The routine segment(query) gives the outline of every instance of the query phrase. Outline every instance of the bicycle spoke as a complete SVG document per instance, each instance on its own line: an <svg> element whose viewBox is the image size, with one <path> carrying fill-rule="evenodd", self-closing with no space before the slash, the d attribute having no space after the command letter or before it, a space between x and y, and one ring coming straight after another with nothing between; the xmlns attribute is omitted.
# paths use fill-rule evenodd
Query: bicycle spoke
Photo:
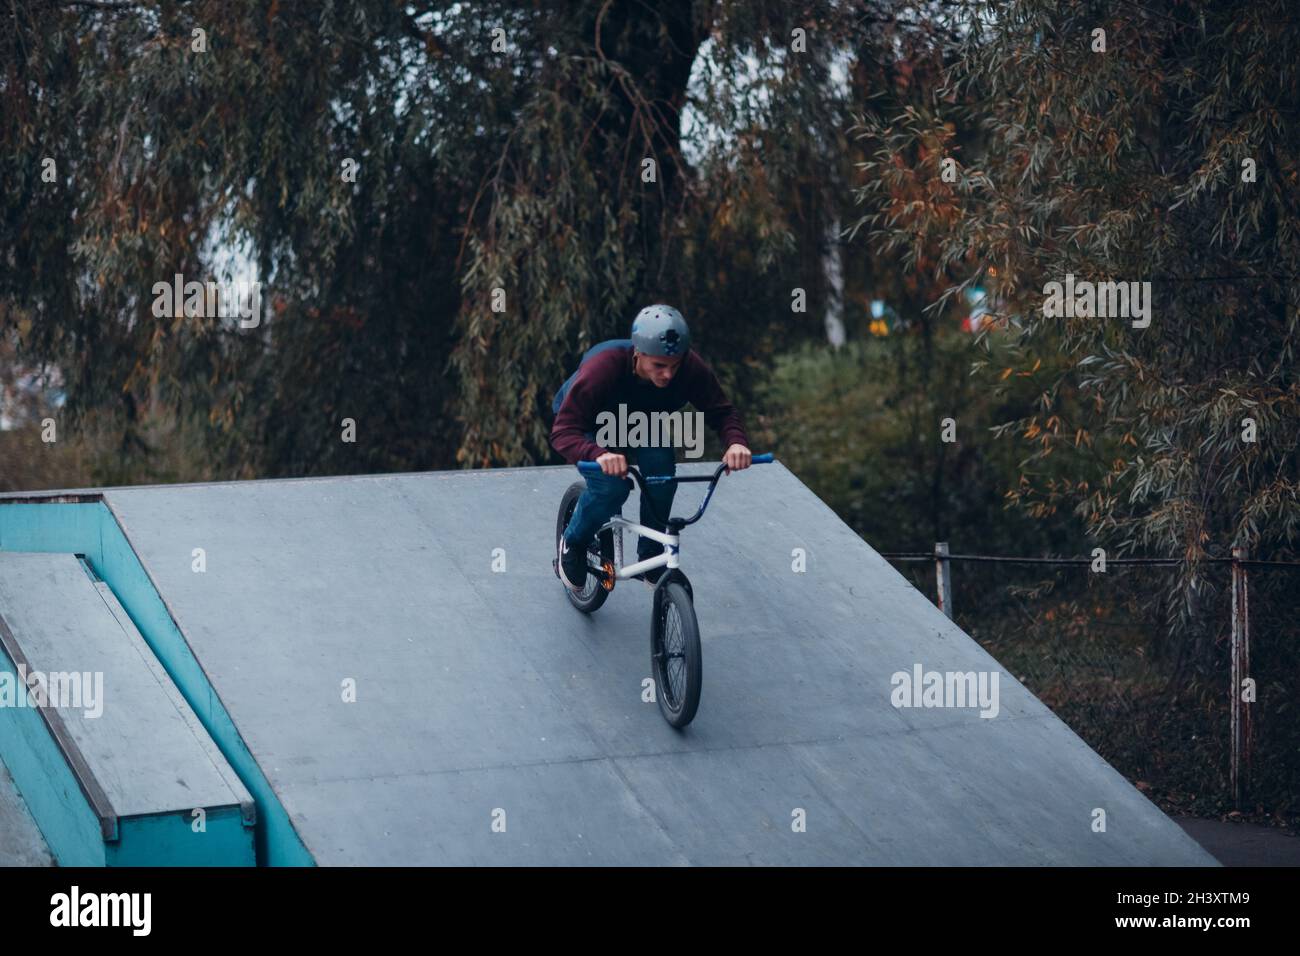
<svg viewBox="0 0 1300 956"><path fill-rule="evenodd" d="M665 689L672 707L676 709L680 705L683 695L685 680L685 665L680 612L675 604L671 604L665 609L663 630L664 642L664 669L669 687Z"/></svg>

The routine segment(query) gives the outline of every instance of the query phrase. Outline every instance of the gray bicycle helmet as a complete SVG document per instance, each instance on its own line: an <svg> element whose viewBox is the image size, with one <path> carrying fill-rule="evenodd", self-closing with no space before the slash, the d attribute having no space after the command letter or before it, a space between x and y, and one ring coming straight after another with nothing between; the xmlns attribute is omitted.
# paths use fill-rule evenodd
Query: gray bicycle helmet
<svg viewBox="0 0 1300 956"><path fill-rule="evenodd" d="M690 331L680 311L668 305L656 304L642 309L635 318L632 326L631 339L636 349L643 354L669 357L684 356L690 347Z"/></svg>

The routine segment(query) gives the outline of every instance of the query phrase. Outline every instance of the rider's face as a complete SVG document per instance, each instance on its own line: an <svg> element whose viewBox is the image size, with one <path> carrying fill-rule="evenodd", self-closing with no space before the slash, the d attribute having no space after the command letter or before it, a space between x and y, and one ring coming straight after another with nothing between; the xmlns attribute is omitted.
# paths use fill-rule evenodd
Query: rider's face
<svg viewBox="0 0 1300 956"><path fill-rule="evenodd" d="M670 383L680 367L683 360L683 356L671 357L653 356L637 353L635 371L638 376L651 382L659 388L664 388Z"/></svg>

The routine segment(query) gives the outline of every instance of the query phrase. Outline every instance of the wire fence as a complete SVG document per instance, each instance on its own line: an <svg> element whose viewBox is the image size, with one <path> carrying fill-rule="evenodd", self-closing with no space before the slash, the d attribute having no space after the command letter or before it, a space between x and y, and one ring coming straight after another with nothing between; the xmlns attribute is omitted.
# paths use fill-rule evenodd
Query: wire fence
<svg viewBox="0 0 1300 956"><path fill-rule="evenodd" d="M969 633L983 631L985 640L998 640L983 623L994 619L1012 623L1001 629L1013 636L1026 634L1034 617L1026 607L1050 593L1061 608L1074 607L1074 620L1053 622L1052 633L1096 637L1091 649L1053 648L1053 674L1039 674L1042 683L1062 682L1069 670L1103 696L1106 682L1114 689L1135 672L1129 667L1123 676L1110 660L1103 663L1096 646L1118 647L1096 633L1101 628L1147 636L1152 645L1169 660L1169 648L1160 645L1170 612L1164 596L1174 588L1154 588L1145 568L1166 570L1166 583L1174 584L1169 571L1183 563L1176 558L1112 557L1024 557L1020 555L952 554L946 541L939 541L931 551L888 551L880 556L905 565L933 564L931 584L929 568L913 567L905 572L922 591L932 591L937 606L955 620L958 606L978 611L961 615ZM1226 721L1230 801L1240 811L1248 797L1256 754L1257 679L1252 667L1252 625L1263 619L1269 636L1283 636L1295 631L1294 572L1300 569L1300 562L1250 558L1243 549L1234 549L1231 557L1203 558L1203 563L1226 568L1221 582L1202 598L1204 641L1226 645L1227 715L1218 710L1212 717L1218 726L1202 728L1221 739ZM1296 721L1280 728L1270 752L1283 762L1273 786L1286 802L1295 791L1295 761L1290 758ZM1286 688L1295 676L1295 641L1284 641L1283 645L1266 645L1264 660L1278 675L1270 687ZM1132 714L1131 703L1110 694L1110 711L1088 705L1099 726L1112 727L1115 720ZM1008 565L1050 571L1049 577L1028 585L1009 583L1005 576ZM1103 582L1110 588L1106 610L1093 590ZM954 580L955 563L970 563L971 569ZM1090 568L1086 581L1068 573L1070 568ZM1169 714L1165 734L1178 734L1177 721ZM1207 718L1205 713L1183 715L1190 724ZM1021 664L1032 670L1031 657L1019 653ZM1187 649L1178 646L1178 672ZM1262 589L1251 578L1267 578ZM1287 714L1283 703L1276 713Z"/></svg>

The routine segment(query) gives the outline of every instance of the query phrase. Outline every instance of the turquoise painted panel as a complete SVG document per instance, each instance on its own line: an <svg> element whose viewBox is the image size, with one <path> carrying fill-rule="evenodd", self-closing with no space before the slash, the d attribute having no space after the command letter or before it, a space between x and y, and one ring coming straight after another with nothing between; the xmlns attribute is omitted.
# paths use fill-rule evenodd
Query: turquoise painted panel
<svg viewBox="0 0 1300 956"><path fill-rule="evenodd" d="M98 820L38 710L33 707L0 706L0 755L58 864L62 866L101 866L105 864L105 848ZM0 649L0 668L17 687L17 671L14 662Z"/></svg>
<svg viewBox="0 0 1300 956"><path fill-rule="evenodd" d="M85 554L89 557L98 558L101 552L100 542L105 515L111 517L101 501L79 503L0 503L0 550L61 553L68 552Z"/></svg>
<svg viewBox="0 0 1300 956"><path fill-rule="evenodd" d="M119 820L120 839L108 848L107 860L108 866L251 866L256 864L253 829L243 826L238 807L207 810L204 832L194 832L194 819L189 812L126 818Z"/></svg>
<svg viewBox="0 0 1300 956"><path fill-rule="evenodd" d="M85 502L0 502L0 550L84 554L96 574L109 586L190 706L254 799L257 808L256 859L264 865L310 866L316 863L297 834L288 815L224 708L107 506L100 500Z"/></svg>

